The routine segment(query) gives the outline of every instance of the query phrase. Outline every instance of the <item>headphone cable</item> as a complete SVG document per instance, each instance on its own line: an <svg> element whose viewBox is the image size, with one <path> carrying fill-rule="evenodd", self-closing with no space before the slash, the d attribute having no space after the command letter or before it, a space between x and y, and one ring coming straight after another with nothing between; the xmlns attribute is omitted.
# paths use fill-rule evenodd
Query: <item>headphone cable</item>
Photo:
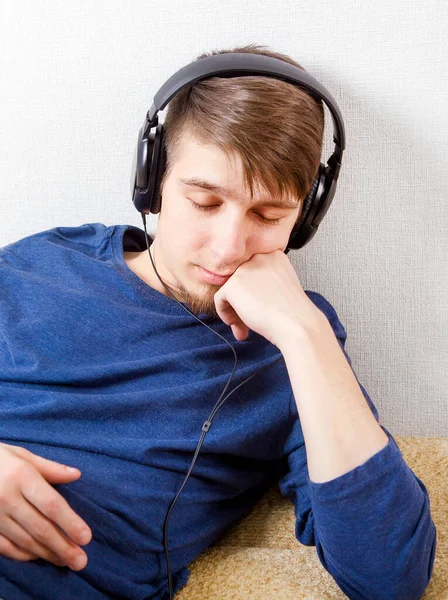
<svg viewBox="0 0 448 600"><path fill-rule="evenodd" d="M263 367L244 380L234 388L221 400L222 396L226 391L234 374L238 360L237 355L234 348L227 339L210 327L200 319L174 296L165 284L157 272L150 250L149 239L146 228L146 214L141 212L143 222L147 247L151 262L155 273L166 290L175 301L191 315L226 342L233 351L235 358L235 363L230 377L214 408L205 422L202 427L202 432L188 472L177 494L171 503L168 509L163 528L164 546L166 559L169 588L170 600L174 598L169 558L167 538L168 523L169 517L176 501L184 487L192 471L204 439L211 426L214 417L216 413L230 395L256 375L262 372L283 358L282 355L267 365Z"/></svg>

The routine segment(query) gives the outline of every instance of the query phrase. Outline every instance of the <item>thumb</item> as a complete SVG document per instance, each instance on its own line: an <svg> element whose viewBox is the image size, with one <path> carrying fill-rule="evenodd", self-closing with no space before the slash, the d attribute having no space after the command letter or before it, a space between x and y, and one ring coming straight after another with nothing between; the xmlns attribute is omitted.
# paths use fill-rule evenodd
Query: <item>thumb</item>
<svg viewBox="0 0 448 600"><path fill-rule="evenodd" d="M214 296L214 301L217 313L219 317L225 324L231 327L234 336L239 342L247 339L250 330L240 317L228 300L223 297L222 287Z"/></svg>
<svg viewBox="0 0 448 600"><path fill-rule="evenodd" d="M231 324L231 328L234 336L236 340L241 341L242 341L246 340L249 334L249 329L241 320L237 323Z"/></svg>

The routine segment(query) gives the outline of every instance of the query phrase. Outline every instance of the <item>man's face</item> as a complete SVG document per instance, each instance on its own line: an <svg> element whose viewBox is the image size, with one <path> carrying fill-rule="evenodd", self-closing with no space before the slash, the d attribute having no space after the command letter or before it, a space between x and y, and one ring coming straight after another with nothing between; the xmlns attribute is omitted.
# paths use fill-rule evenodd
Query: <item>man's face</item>
<svg viewBox="0 0 448 600"><path fill-rule="evenodd" d="M201 267L212 273L230 275L242 264L250 260L254 254L267 253L285 249L292 229L299 215L300 205L296 198L288 198L291 208L270 206L266 203L279 201L257 186L251 202L249 192L244 190L241 159L237 157L229 160L217 146L201 145L191 138L185 138L179 157L164 184L162 192L162 203L154 242L151 247L151 253L160 277L178 300L187 303L195 314L203 313L217 317L213 296L225 282L213 283L205 279ZM226 192L213 191L186 182L192 178L222 187ZM168 295L149 264L155 288Z"/></svg>

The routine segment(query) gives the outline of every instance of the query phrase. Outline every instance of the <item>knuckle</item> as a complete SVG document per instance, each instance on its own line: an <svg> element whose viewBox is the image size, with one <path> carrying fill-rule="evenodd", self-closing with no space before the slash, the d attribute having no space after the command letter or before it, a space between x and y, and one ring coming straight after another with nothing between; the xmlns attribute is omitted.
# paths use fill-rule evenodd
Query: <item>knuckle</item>
<svg viewBox="0 0 448 600"><path fill-rule="evenodd" d="M20 560L23 562L32 561L39 559L41 557L33 553L30 552L22 554L23 558L19 559Z"/></svg>
<svg viewBox="0 0 448 600"><path fill-rule="evenodd" d="M33 532L36 539L41 542L45 542L49 539L51 532L52 534L52 529L48 524L42 523L43 524L39 524L34 527L34 532Z"/></svg>
<svg viewBox="0 0 448 600"><path fill-rule="evenodd" d="M4 555L5 555L6 551L9 547L8 541L7 540L4 536L0 535L0 553Z"/></svg>
<svg viewBox="0 0 448 600"><path fill-rule="evenodd" d="M27 456L31 454L31 452L26 448L22 446L14 446L16 445L8 447L8 448L10 451L15 453L20 456Z"/></svg>
<svg viewBox="0 0 448 600"><path fill-rule="evenodd" d="M52 497L48 500L47 500L45 505L46 511L46 515L51 518L55 517L59 514L60 510L61 504L58 498Z"/></svg>
<svg viewBox="0 0 448 600"><path fill-rule="evenodd" d="M35 559L34 555L32 555L28 553L20 552L21 553L16 556L14 556L14 559L20 562L25 562L30 561Z"/></svg>
<svg viewBox="0 0 448 600"><path fill-rule="evenodd" d="M12 469L12 473L19 477L24 478L29 477L31 473L34 473L34 468L32 464L23 458L19 456L14 462Z"/></svg>
<svg viewBox="0 0 448 600"><path fill-rule="evenodd" d="M24 447L15 447L14 450L17 455L18 456L26 461L30 460L33 456L35 456L31 451Z"/></svg>
<svg viewBox="0 0 448 600"><path fill-rule="evenodd" d="M70 547L71 548L67 548L63 555L62 559L67 563L65 564L71 564L75 561L79 554L79 551L76 550Z"/></svg>
<svg viewBox="0 0 448 600"><path fill-rule="evenodd" d="M5 511L10 512L16 508L19 503L18 499L10 490L9 494L5 489L3 492L0 492L0 507Z"/></svg>
<svg viewBox="0 0 448 600"><path fill-rule="evenodd" d="M36 548L36 543L34 539L29 536L26 536L20 543L20 547L24 549L26 551L32 553Z"/></svg>
<svg viewBox="0 0 448 600"><path fill-rule="evenodd" d="M5 480L12 481L16 483L20 482L24 466L24 463L15 461L8 465L5 474Z"/></svg>
<svg viewBox="0 0 448 600"><path fill-rule="evenodd" d="M36 475L34 467L30 464L26 462L22 461L15 464L12 468L11 474L11 478L19 485L23 487L31 486L33 488L32 493L34 493L35 482L36 480Z"/></svg>

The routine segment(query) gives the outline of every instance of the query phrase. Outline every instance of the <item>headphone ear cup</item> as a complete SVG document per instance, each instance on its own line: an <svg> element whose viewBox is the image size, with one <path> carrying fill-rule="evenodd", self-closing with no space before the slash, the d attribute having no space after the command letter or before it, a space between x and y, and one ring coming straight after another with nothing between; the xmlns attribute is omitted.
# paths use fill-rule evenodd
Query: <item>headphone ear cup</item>
<svg viewBox="0 0 448 600"><path fill-rule="evenodd" d="M304 246L313 236L315 232L308 226L314 214L317 201L317 192L321 178L321 174L325 172L324 164L320 163L319 169L308 194L304 200L300 218L293 228L290 235L285 253L288 253L290 249L298 249Z"/></svg>
<svg viewBox="0 0 448 600"><path fill-rule="evenodd" d="M164 138L164 132L163 125L160 125L156 134L160 137L159 142L157 146L159 154L158 158L153 191L153 198L151 207L151 211L154 215L160 212L162 199L160 191L160 186L166 166L166 154Z"/></svg>

